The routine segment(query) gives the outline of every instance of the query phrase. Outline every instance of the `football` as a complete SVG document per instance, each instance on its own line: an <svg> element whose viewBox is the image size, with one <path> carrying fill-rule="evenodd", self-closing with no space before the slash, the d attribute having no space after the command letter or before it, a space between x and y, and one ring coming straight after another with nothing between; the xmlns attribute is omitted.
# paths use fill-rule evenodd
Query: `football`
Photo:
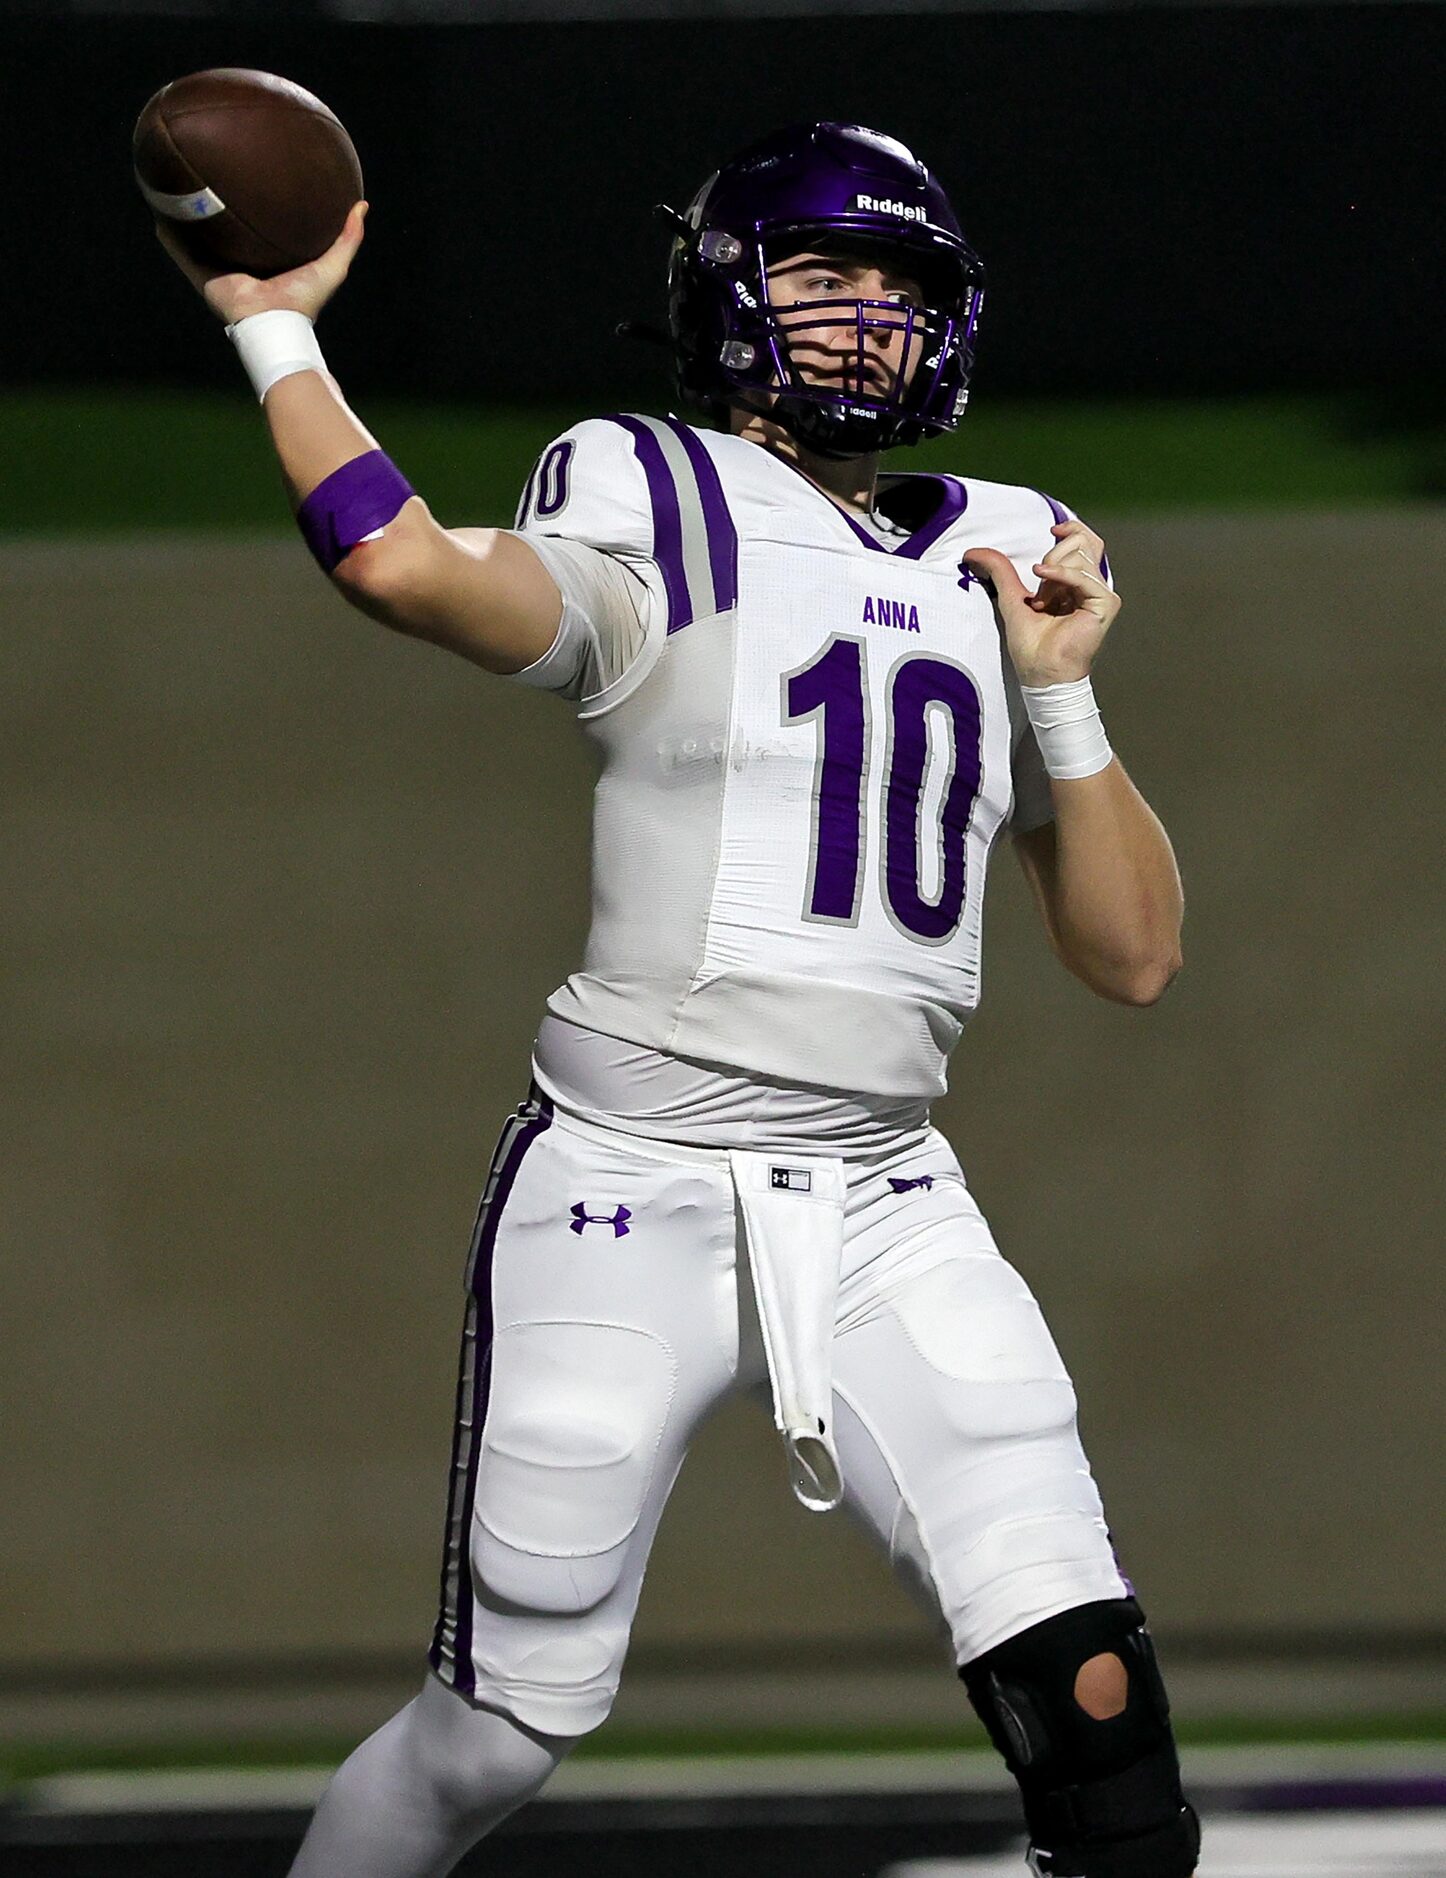
<svg viewBox="0 0 1446 1878"><path fill-rule="evenodd" d="M268 278L318 258L340 234L350 208L363 194L362 172L353 143L340 121L317 96L285 78L254 70L216 67L176 80L154 93L139 115L133 137L133 164L138 187L154 214L174 228L193 259L206 266Z"/></svg>

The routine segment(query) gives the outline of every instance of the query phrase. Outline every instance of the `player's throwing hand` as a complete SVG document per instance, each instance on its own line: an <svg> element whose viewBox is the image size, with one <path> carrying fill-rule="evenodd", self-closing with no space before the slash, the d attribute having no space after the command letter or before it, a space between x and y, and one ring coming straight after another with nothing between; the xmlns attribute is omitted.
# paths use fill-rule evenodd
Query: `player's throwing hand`
<svg viewBox="0 0 1446 1878"><path fill-rule="evenodd" d="M282 309L301 313L313 321L344 281L362 241L368 204L362 200L353 205L340 235L327 251L304 265L265 280L243 273L226 273L198 264L185 250L171 228L162 220L155 223L158 241L217 316L229 326L258 312Z"/></svg>
<svg viewBox="0 0 1446 1878"><path fill-rule="evenodd" d="M1053 525L1056 546L1032 570L1042 578L1038 591L1029 594L1010 559L996 548L969 548L963 556L968 565L993 583L1011 657L1021 684L1031 688L1075 681L1087 676L1100 647L1123 602L1100 576L1104 551L1103 542L1082 522L1074 520Z"/></svg>

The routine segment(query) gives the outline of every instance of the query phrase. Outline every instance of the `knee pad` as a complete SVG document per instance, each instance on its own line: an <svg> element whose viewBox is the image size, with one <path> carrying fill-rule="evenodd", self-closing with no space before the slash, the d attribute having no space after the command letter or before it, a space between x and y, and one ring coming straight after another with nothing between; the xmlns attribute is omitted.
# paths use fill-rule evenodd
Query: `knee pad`
<svg viewBox="0 0 1446 1878"><path fill-rule="evenodd" d="M504 1326L495 1336L492 1385L474 1501L472 1559L478 1583L507 1609L544 1616L578 1615L593 1610L617 1588L633 1537L651 1488L657 1452L674 1394L676 1363L671 1350L656 1337L631 1327L577 1322L526 1323Z"/></svg>
<svg viewBox="0 0 1446 1878"><path fill-rule="evenodd" d="M1201 1845L1198 1819L1183 1797L1168 1705L1143 1613L1133 1598L1089 1603L1034 1625L966 1665L959 1671L972 1703L1020 1787L1031 1840L1031 1868L1042 1878L1191 1878ZM1075 1699L1076 1680L1083 1665L1102 1655L1113 1655L1125 1667L1125 1706L1109 1719L1097 1719Z"/></svg>

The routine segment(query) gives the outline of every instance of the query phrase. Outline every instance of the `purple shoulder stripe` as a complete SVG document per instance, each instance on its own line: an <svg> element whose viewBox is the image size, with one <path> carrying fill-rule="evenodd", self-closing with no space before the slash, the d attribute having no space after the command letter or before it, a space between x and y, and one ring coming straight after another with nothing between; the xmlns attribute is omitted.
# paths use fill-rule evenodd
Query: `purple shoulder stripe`
<svg viewBox="0 0 1446 1878"><path fill-rule="evenodd" d="M629 416L613 416L605 420L617 424L631 436L634 450L646 476L653 523L653 553L663 578L668 613L666 629L669 634L689 624L696 615L684 568L681 514L677 490L658 439L646 423Z"/></svg>
<svg viewBox="0 0 1446 1878"><path fill-rule="evenodd" d="M664 420L683 446L696 479L705 521L715 612L727 612L736 605L738 594L738 536L728 508L722 481L711 454L697 432L681 421L670 417Z"/></svg>

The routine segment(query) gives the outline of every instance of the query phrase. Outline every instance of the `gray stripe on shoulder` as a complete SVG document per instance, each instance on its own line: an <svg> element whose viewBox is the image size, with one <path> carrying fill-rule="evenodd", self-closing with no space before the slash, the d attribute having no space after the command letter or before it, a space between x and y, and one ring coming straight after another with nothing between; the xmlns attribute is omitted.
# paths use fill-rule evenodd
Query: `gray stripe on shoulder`
<svg viewBox="0 0 1446 1878"><path fill-rule="evenodd" d="M694 598L694 617L704 617L720 609L713 581L706 515L695 469L684 446L671 426L659 420L644 417L644 421L655 436L673 478L680 511L683 565L689 592Z"/></svg>

